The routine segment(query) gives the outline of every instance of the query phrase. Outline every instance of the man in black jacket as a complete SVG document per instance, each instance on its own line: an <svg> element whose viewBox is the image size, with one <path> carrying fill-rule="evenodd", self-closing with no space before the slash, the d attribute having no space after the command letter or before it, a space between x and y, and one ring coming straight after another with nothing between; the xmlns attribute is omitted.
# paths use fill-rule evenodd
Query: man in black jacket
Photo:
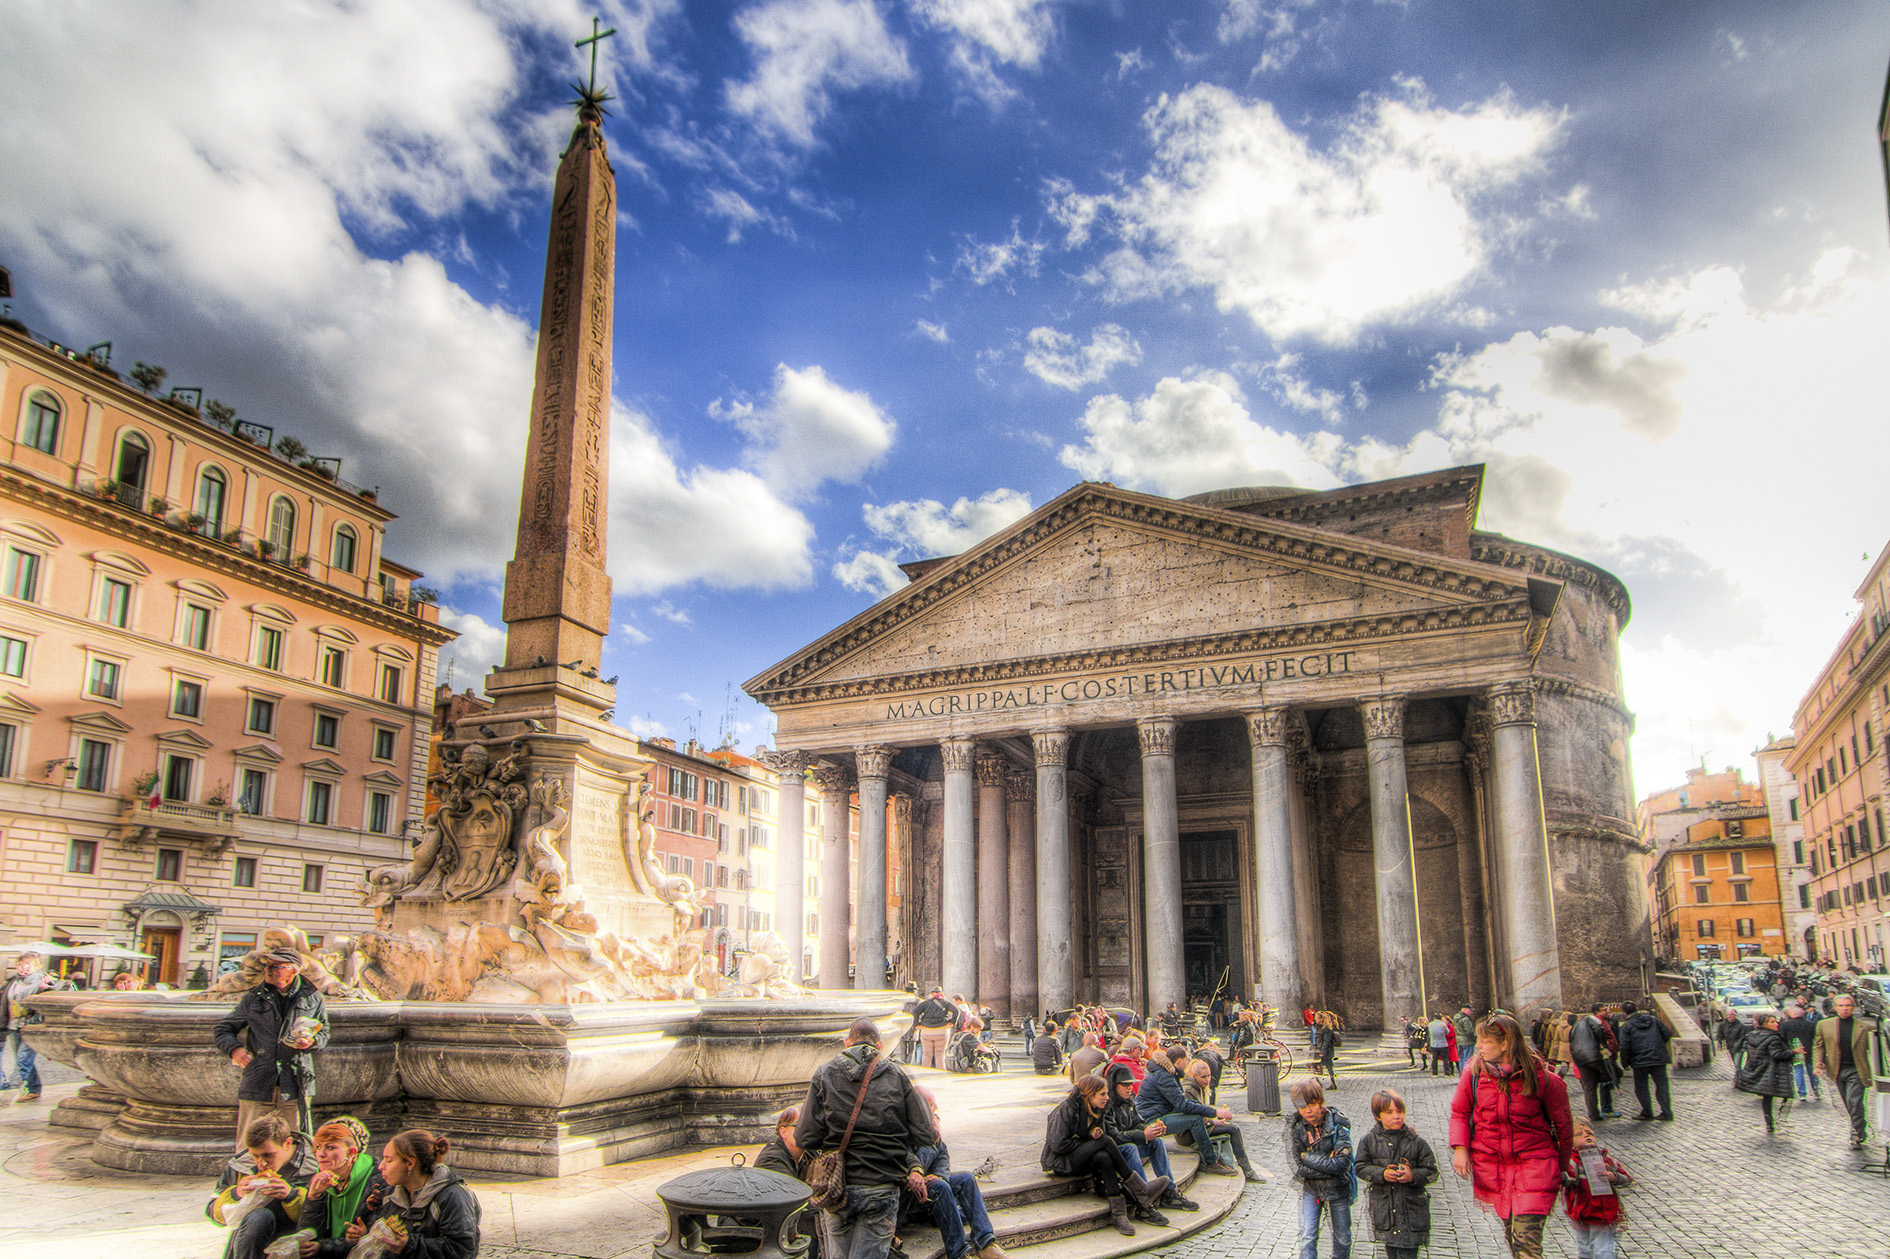
<svg viewBox="0 0 1890 1259"><path fill-rule="evenodd" d="M940 1141L931 1111L902 1068L883 1059L877 1025L864 1017L850 1025L842 1052L816 1070L794 1131L795 1142L804 1151L817 1152L846 1146L843 1162L844 1203L820 1213L822 1254L833 1259L887 1259L894 1234L902 1186L923 1200L927 1192L925 1177L912 1152ZM850 1139L845 1134L858 1103Z"/></svg>
<svg viewBox="0 0 1890 1259"><path fill-rule="evenodd" d="M1812 1066L1815 1036L1815 1022L1807 1016L1803 1007L1795 1003L1787 1006L1785 1019L1781 1022L1779 1030L1794 1049L1794 1082L1797 1101L1807 1100L1807 1085L1813 1100L1822 1104L1820 1078Z"/></svg>
<svg viewBox="0 0 1890 1259"><path fill-rule="evenodd" d="M1668 1060L1667 1043L1675 1033L1650 1012L1639 1010L1633 1001L1622 1003L1623 1020L1618 1033L1621 1062L1633 1071L1636 1098L1640 1108L1636 1120L1673 1120L1667 1072ZM1653 1113L1649 1093L1650 1081L1660 1108L1658 1116Z"/></svg>
<svg viewBox="0 0 1890 1259"><path fill-rule="evenodd" d="M279 1114L296 1132L311 1132L314 1083L312 1052L326 1047L329 1030L323 997L300 973L301 958L293 949L280 948L265 955L263 981L244 995L214 1029L216 1048L244 1070L238 1093L237 1141L240 1149L244 1133L252 1121L266 1114ZM288 1037L299 1019L315 1031L292 1040Z"/></svg>

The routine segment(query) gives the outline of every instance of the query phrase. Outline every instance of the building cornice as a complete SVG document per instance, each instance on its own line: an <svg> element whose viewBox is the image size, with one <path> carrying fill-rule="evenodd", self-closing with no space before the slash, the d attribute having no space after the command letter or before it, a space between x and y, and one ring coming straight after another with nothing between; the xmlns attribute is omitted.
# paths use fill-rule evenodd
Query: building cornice
<svg viewBox="0 0 1890 1259"><path fill-rule="evenodd" d="M340 591L306 576L291 567L260 561L228 546L154 521L149 515L108 500L47 482L10 466L0 465L0 494L56 514L64 518L130 539L136 544L178 558L201 569L219 572L257 585L282 589L307 603L422 644L440 647L457 639L457 632L419 617L395 613L378 601Z"/></svg>
<svg viewBox="0 0 1890 1259"><path fill-rule="evenodd" d="M1212 659L1303 648L1327 649L1472 630L1527 626L1532 615L1527 596L1507 603L1428 609L1415 613L1313 623L1010 660L989 662L768 690L747 683L749 693L770 706L895 695L1144 667L1186 660Z"/></svg>
<svg viewBox="0 0 1890 1259"><path fill-rule="evenodd" d="M1438 556L1291 523L1131 492L1105 483L1084 483L974 549L944 564L801 651L745 683L744 690L765 702L782 702L788 694L808 689L808 679L1087 519L1104 519L1143 526L1245 554L1317 567L1381 584L1446 594L1467 601L1461 608L1438 608L1384 617L1380 621L1424 621L1464 615L1466 609L1502 607L1504 620L1515 619L1508 611L1520 605L1522 621L1528 620L1530 593L1527 583L1510 580L1500 571L1481 572ZM1283 646L1355 640L1329 637L1331 625L1281 627L1198 641L1192 646L1281 634ZM1050 669L1034 661L997 666L1027 670L999 676L1034 676ZM1149 644L1100 654L1167 651L1171 644ZM967 680L986 680L985 665L966 669ZM1125 657L1121 664L1174 657L1152 654ZM1263 648L1222 647L1219 653Z"/></svg>
<svg viewBox="0 0 1890 1259"><path fill-rule="evenodd" d="M1575 557L1493 533L1474 532L1471 537L1472 558L1481 563L1523 571L1575 585L1596 594L1614 611L1622 627L1631 619L1631 601L1624 584L1611 574L1588 562Z"/></svg>

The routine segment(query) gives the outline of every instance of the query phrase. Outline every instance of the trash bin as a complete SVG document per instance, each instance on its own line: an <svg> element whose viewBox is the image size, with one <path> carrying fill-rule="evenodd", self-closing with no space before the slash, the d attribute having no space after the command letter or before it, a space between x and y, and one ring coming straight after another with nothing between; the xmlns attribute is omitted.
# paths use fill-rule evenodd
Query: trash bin
<svg viewBox="0 0 1890 1259"><path fill-rule="evenodd" d="M1271 1052L1263 1049L1256 1052L1247 1067L1247 1103L1251 1113L1278 1115L1281 1110L1281 1101L1278 1063Z"/></svg>
<svg viewBox="0 0 1890 1259"><path fill-rule="evenodd" d="M811 1190L798 1180L767 1170L736 1165L708 1168L669 1181L655 1191L669 1213L668 1236L653 1250L658 1259L707 1259L712 1256L741 1255L762 1259L798 1259L806 1254L810 1238L804 1217Z"/></svg>

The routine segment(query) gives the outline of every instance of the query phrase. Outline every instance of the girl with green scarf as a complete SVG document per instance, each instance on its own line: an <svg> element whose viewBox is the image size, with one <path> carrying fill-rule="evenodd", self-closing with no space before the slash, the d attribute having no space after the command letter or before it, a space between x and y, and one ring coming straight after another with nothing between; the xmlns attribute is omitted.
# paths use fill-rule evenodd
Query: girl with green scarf
<svg viewBox="0 0 1890 1259"><path fill-rule="evenodd" d="M300 1220L301 1227L316 1229L316 1240L301 1243L301 1259L344 1259L353 1245L343 1237L349 1225L357 1219L371 1220L380 1210L388 1188L369 1149L369 1134L366 1126L352 1116L342 1116L323 1124L314 1135L314 1148L320 1171L310 1182L308 1200Z"/></svg>

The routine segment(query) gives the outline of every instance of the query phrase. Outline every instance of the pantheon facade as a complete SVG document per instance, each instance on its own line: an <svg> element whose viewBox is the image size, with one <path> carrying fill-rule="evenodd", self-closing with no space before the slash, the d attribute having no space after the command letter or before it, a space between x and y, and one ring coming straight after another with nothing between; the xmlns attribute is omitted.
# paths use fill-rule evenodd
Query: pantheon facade
<svg viewBox="0 0 1890 1259"><path fill-rule="evenodd" d="M823 792L819 871L819 987L877 986L889 954L902 975L975 997L1009 1018L1101 1001L1154 1009L1222 988L1294 1009L1308 999L1365 1028L1460 1005L1568 1008L1640 994L1649 952L1617 640L1631 608L1622 583L1590 563L1475 528L1484 469L1476 466L1326 491L1233 488L1178 501L1085 482L961 555L907 564L912 583L750 681L744 689L776 714L783 819ZM790 923L813 870L786 844L777 867L778 914ZM888 939L888 845L901 849L897 938ZM858 793L858 839L846 833L847 798Z"/></svg>

